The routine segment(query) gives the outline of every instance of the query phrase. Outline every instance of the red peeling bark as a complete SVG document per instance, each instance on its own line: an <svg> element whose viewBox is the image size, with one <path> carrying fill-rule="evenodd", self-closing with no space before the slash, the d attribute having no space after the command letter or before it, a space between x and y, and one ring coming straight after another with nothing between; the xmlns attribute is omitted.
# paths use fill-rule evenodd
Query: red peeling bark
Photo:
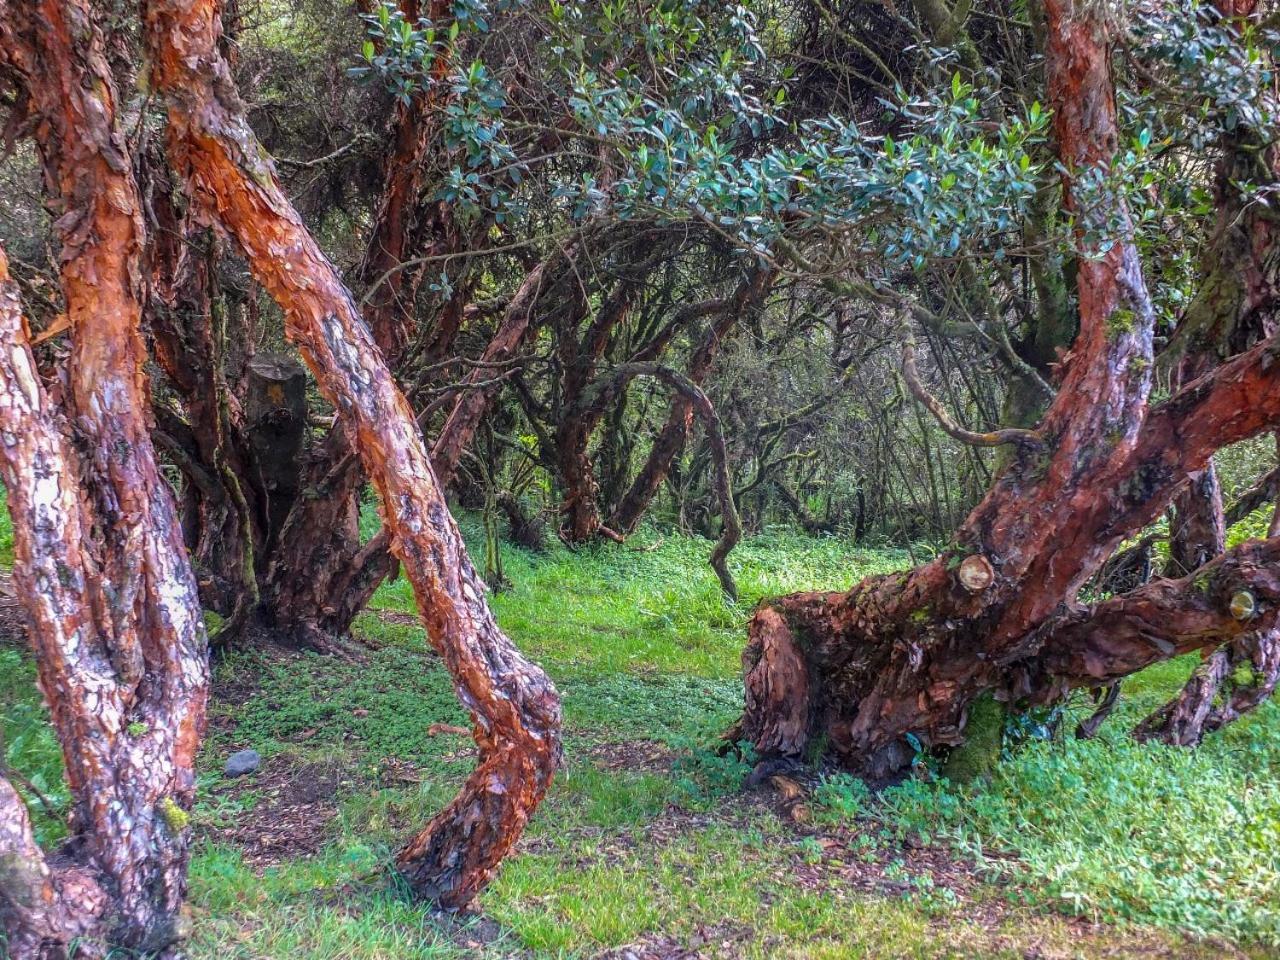
<svg viewBox="0 0 1280 960"><path fill-rule="evenodd" d="M1077 593L1123 539L1152 521L1219 447L1273 428L1280 415L1280 344L1266 340L1184 387L1171 399L1150 410L1153 316L1122 195L1109 194L1104 176L1118 141L1107 19L1103 7L1064 0L1048 0L1046 70L1068 208L1076 214L1082 253L1078 267L1079 330L1058 395L1037 429L1045 447L1022 449L956 533L955 546L934 561L903 574L869 578L846 593L797 595L766 602L753 619L744 658L746 704L739 730L764 756L800 756L814 740L824 740L845 765L875 777L891 774L909 763L916 742L927 749L960 744L970 703L989 690L1009 701L1039 701L1072 685L1107 683L1150 662L1152 649L1165 655L1237 636L1222 605L1206 612L1185 581L1163 581L1084 614L1071 606ZM1097 647L1107 617L1131 624L1154 602L1169 619L1115 633L1106 671L1081 670L1066 654L1041 663L1059 628L1076 639L1078 657ZM989 585L968 590L958 577L963 560L979 556L993 572ZM1273 599L1268 592L1260 601L1266 618ZM1215 628L1195 626L1207 615Z"/></svg>
<svg viewBox="0 0 1280 960"><path fill-rule="evenodd" d="M384 165L385 183L355 287L366 291L361 313L393 371L400 377L409 359L430 363L446 357L461 326L469 283L459 280L451 296L438 308L430 331L416 329L417 297L426 266L414 260L456 253L484 229L483 221L465 230L455 221L450 204L430 197L429 173L439 144L441 96L436 93L451 68L449 56L436 57L431 68L438 85L416 94L408 104L398 106L392 126L392 142ZM317 445L305 466L307 496L298 499L283 525L266 570L262 590L264 618L304 645L324 649L346 633L381 582L395 570L395 561L387 548L391 538L384 529L369 544L360 543L359 501L368 477L359 458L352 451L345 426L340 423ZM450 15L448 2L430 0L424 15L438 26ZM403 4L406 19L415 23L420 4ZM437 475L446 489L450 480L437 464Z"/></svg>
<svg viewBox="0 0 1280 960"><path fill-rule="evenodd" d="M1221 156L1215 170L1216 223L1201 257L1201 284L1180 322L1170 352L1183 378L1208 371L1221 359L1274 332L1280 293L1280 233L1273 219L1241 185L1277 180L1277 153L1267 136L1242 125L1220 139ZM1274 686L1274 673L1264 652L1275 648L1278 639L1269 632L1209 652L1178 696L1141 723L1135 733L1143 739L1158 738L1175 745L1195 745L1208 732L1263 701ZM1227 537L1221 490L1212 462L1176 497L1170 528L1170 566L1175 573L1189 571L1222 552ZM1257 15L1255 0L1218 3L1219 12L1236 27ZM1237 667L1253 660L1257 676L1246 691L1232 690ZM1274 492L1254 502L1254 508L1274 496ZM1257 493L1266 493L1265 481Z"/></svg>
<svg viewBox="0 0 1280 960"><path fill-rule="evenodd" d="M298 506L289 522L288 549L277 558L270 576L273 615L278 625L287 618L291 630L311 645L323 647L331 638L343 635L383 581L392 574L396 562L390 550L391 534L385 526L364 545L358 545L358 519L355 506L358 489L352 486L353 477L363 482L364 473L349 463L345 442L336 436L322 446L320 463L338 462L322 479L314 496ZM492 366L513 359L534 329L534 308L544 282L548 260L533 268L508 306L477 367L465 381L431 449L431 461L441 488L448 489L459 463L498 392ZM329 522L319 522L327 511Z"/></svg>
<svg viewBox="0 0 1280 960"><path fill-rule="evenodd" d="M143 300L141 203L116 115L116 94L90 10L83 2L0 3L0 66L12 73L28 96L61 251L61 281L73 340L59 410L39 379L4 258L0 255L0 472L8 493L15 538L14 584L27 620L40 681L62 749L72 801L71 840L56 858L36 848L25 811L8 783L0 784L0 920L15 958L101 956L114 949L169 957L182 935L180 916L190 835L186 817L194 795L193 761L202 735L208 682L204 623L171 491L158 469L150 437L146 353L140 334Z"/></svg>
<svg viewBox="0 0 1280 960"><path fill-rule="evenodd" d="M464 907L487 883L548 788L560 755L560 700L547 675L520 655L496 624L429 461L414 418L348 292L281 191L272 168L250 128L217 44L221 29L218 6L209 0L152 0L143 6L153 85L169 103L169 152L186 180L194 203L238 243L254 274L284 311L287 335L296 344L327 399L335 405L382 500L394 550L414 590L429 639L441 655L474 722L480 761L456 798L399 853L398 866L417 891L449 907Z"/></svg>

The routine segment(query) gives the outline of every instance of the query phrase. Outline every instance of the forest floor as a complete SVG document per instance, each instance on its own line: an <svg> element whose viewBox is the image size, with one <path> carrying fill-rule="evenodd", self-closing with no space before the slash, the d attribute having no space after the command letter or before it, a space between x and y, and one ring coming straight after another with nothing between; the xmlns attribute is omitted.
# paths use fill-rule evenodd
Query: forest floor
<svg viewBox="0 0 1280 960"><path fill-rule="evenodd" d="M474 761L471 739L446 727L466 724L438 659L427 647L405 582L385 585L360 623L349 658L320 657L260 643L218 662L208 742L202 756L190 898L196 960L386 960L511 957L685 958L702 957L1034 958L1280 956L1280 707L1272 703L1194 752L1133 744L1124 732L1176 688L1191 664L1166 664L1126 683L1123 704L1096 741L1028 742L988 781L965 789L934 778L913 780L872 797L851 778L815 774L743 790L749 759L716 755L716 738L740 707L739 658L746 618L758 597L797 589L845 587L862 575L908 565L907 551L856 549L842 542L774 534L749 540L730 558L745 599L727 606L705 561L706 541L647 533L634 543L570 553L557 545L548 554L504 553L512 588L492 598L502 626L552 674L565 699L567 763L517 851L469 916L441 917L406 897L386 868L398 844L449 798ZM42 717L28 656L11 644L0 648L0 729L8 761L63 805L56 744ZM264 757L259 771L235 780L221 774L228 753L248 746ZM57 837L56 817L40 821L46 841Z"/></svg>

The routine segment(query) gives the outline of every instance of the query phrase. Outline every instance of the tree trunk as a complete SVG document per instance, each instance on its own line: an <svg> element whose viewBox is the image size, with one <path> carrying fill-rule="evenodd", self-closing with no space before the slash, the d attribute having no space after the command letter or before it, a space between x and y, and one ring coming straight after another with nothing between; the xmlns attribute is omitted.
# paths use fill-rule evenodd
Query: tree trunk
<svg viewBox="0 0 1280 960"><path fill-rule="evenodd" d="M267 534L262 491L236 398L229 386L227 341L235 339L225 327L227 312L216 288L217 246L212 237L187 221L161 150L153 147L145 150L136 164L149 220L148 268L151 279L145 317L155 359L181 403L181 413L166 404L157 404L154 438L184 474L183 526L204 605L224 616L246 612L256 600L255 558L262 556Z"/></svg>
<svg viewBox="0 0 1280 960"><path fill-rule="evenodd" d="M247 432L259 480L266 496L267 538L265 549L269 553L299 493L302 449L307 424L306 373L301 364L291 355L280 353L260 353L247 364L244 409Z"/></svg>
<svg viewBox="0 0 1280 960"><path fill-rule="evenodd" d="M116 92L89 9L82 2L0 3L0 64L15 72L36 116L35 133L62 248L61 279L72 338L62 414L54 414L37 372L4 258L0 257L0 459L15 535L14 583L26 616L41 684L62 749L72 801L71 839L58 856L46 856L35 844L28 818L14 789L0 779L0 918L10 950L18 960L125 952L169 957L182 934L179 920L190 836L187 819L195 788L193 761L201 740L208 683L205 627L171 491L158 469L150 436L146 354L140 331L143 308L141 202L116 117Z"/></svg>
<svg viewBox="0 0 1280 960"><path fill-rule="evenodd" d="M561 538L568 544L583 544L595 539L601 533L602 523L599 509L599 492L590 447L591 437L607 409L598 396L588 399L600 363L615 329L626 322L639 290L639 282L624 277L605 300L579 340L579 310L571 309L560 318L556 349L560 370L559 392L554 421L555 473L561 489ZM582 311L586 308L585 293L575 293L581 300Z"/></svg>
<svg viewBox="0 0 1280 960"><path fill-rule="evenodd" d="M633 532L652 502L684 447L694 417L694 400L685 392L677 392L673 397L666 422L653 441L648 457L612 515L609 527L624 535ZM710 372L724 339L745 314L761 305L771 288L775 274L775 270L756 267L743 280L724 304L691 357L685 377L698 387Z"/></svg>
<svg viewBox="0 0 1280 960"><path fill-rule="evenodd" d="M317 445L302 465L301 492L278 517L262 577L260 614L270 626L284 631L302 645L324 650L346 633L381 581L396 568L384 537L375 545L361 544L359 530L360 497L369 478L360 458L354 453L340 412L337 425ZM385 185L356 281L367 293L363 316L388 363L397 370L416 338L416 303L424 268L406 264L414 258L460 251L466 242L446 203L427 197L426 173L439 130L437 101L433 86L396 109L391 146L384 165ZM461 283L439 312L425 353L437 360L450 349L460 321L467 286ZM425 16L436 23L448 13L444 0L428 0ZM449 73L450 59L441 55L431 67L438 81ZM417 18L418 3L405 8L411 23Z"/></svg>
<svg viewBox="0 0 1280 960"><path fill-rule="evenodd" d="M1182 576L1199 567L1225 550L1226 530L1220 485L1214 465L1211 461L1204 469L1192 475L1185 489L1175 498L1173 517L1170 524L1169 559L1171 576Z"/></svg>
<svg viewBox="0 0 1280 960"><path fill-rule="evenodd" d="M395 552L412 584L428 637L440 653L473 720L480 761L456 798L401 851L397 863L416 891L450 907L464 907L488 882L547 790L560 756L560 700L547 675L522 657L497 626L433 472L414 417L361 318L351 296L282 193L270 164L248 125L217 43L221 30L217 7L208 0L153 0L143 6L154 88L168 99L170 154L180 166L195 204L237 241L255 275L284 311L287 334L298 347L326 398L336 406L361 460L380 493Z"/></svg>
<svg viewBox="0 0 1280 960"><path fill-rule="evenodd" d="M1280 246L1274 221L1258 212L1252 197L1242 191L1241 183L1276 181L1277 156L1267 137L1242 127L1223 137L1222 154L1215 172L1215 192L1218 211L1215 229L1201 257L1202 282L1176 332L1171 357L1176 362L1180 381L1205 373L1223 358L1274 332L1274 307L1280 293ZM1263 652L1274 648L1275 637L1260 635L1210 651L1177 697L1143 721L1134 733L1141 739L1157 738L1174 745L1195 746L1209 730L1222 726L1227 712L1237 716L1245 710L1232 710L1230 702L1245 703L1232 689L1237 668L1261 655L1262 667L1252 686L1255 694L1266 689L1246 710L1263 701L1274 684ZM1189 572L1223 551L1227 534L1219 482L1212 462L1178 495L1170 528L1170 564L1175 574ZM1254 0L1223 1L1218 10L1227 18L1252 18L1257 10ZM1275 536L1277 513L1270 534ZM1220 695L1226 702L1216 707Z"/></svg>
<svg viewBox="0 0 1280 960"><path fill-rule="evenodd" d="M1276 345L1267 341L1218 367L1150 410L1153 318L1123 198L1092 190L1087 202L1077 196L1077 178L1108 166L1118 141L1107 22L1102 8L1048 0L1046 70L1068 206L1076 213L1084 249L1077 268L1080 328L1058 395L1038 427L1039 443L1025 442L941 557L904 574L869 578L846 593L797 595L765 603L753 618L744 660L747 704L739 730L764 755L800 755L814 740L824 740L846 765L872 776L887 776L906 767L917 743L927 750L961 743L969 704L989 690L1005 701L1047 702L1074 686L1105 684L1163 658L1232 639L1275 618L1269 562L1280 546L1275 540L1240 548L1185 580L1161 580L1090 609L1073 603L1076 593L1126 536L1150 523L1217 448L1271 428L1280 409L1280 365L1270 361ZM1244 622L1232 617L1230 598L1247 589L1258 601ZM1099 233L1112 242L1097 247Z"/></svg>
<svg viewBox="0 0 1280 960"><path fill-rule="evenodd" d="M660 380L689 401L693 409L702 420L706 429L714 472L713 484L719 504L722 522L722 532L713 548L709 561L726 596L735 602L738 598L737 585L727 565L727 558L742 537L742 526L734 498L726 444L719 416L710 399L701 388L686 377L657 363L627 363L614 368L609 378L596 384L592 392L595 396L620 390L636 376L649 376Z"/></svg>
<svg viewBox="0 0 1280 960"><path fill-rule="evenodd" d="M396 561L390 550L391 535L385 526L361 547L358 537L358 488L351 487L365 478L342 436L335 433L322 445L316 462L333 465L327 475L296 504L268 575L269 619L277 627L285 626L300 643L322 649L349 631L356 616L365 608L380 584L395 571ZM431 450L432 464L442 489L448 489L460 461L497 393L493 367L513 359L533 329L534 308L544 280L546 261L531 271L508 307L477 368L460 387L457 398Z"/></svg>

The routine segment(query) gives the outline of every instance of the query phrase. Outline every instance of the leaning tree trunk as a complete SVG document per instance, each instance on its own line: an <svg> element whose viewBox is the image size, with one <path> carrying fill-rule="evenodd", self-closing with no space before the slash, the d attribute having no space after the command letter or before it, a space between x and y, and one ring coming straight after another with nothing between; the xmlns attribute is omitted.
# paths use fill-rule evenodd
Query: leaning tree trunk
<svg viewBox="0 0 1280 960"><path fill-rule="evenodd" d="M533 322L535 304L543 286L548 260L532 269L510 302L476 369L459 388L458 395L429 453L440 488L448 489L462 458L499 389L492 370L513 359L536 326ZM328 580L329 589L319 610L309 613L293 604L293 630L305 629L316 644L347 633L358 614L367 606L378 586L394 572L396 562L391 550L391 533L385 525ZM283 580L283 571L275 570L272 577Z"/></svg>
<svg viewBox="0 0 1280 960"><path fill-rule="evenodd" d="M217 43L221 30L217 6L209 0L153 0L143 6L154 88L168 99L170 153L186 179L193 202L237 241L255 275L284 311L287 333L298 347L326 398L335 405L381 498L394 549L414 589L429 639L440 653L471 716L481 759L457 797L399 853L398 866L418 892L452 908L466 905L489 880L547 790L560 756L560 700L547 675L523 658L497 626L436 479L413 416L343 284L279 188L273 169L250 129Z"/></svg>
<svg viewBox="0 0 1280 960"><path fill-rule="evenodd" d="M454 217L451 205L433 197L428 175L441 132L439 119L449 88L442 82L452 68L449 56L437 56L431 65L435 82L396 109L391 146L384 165L385 184L356 282L366 292L362 314L393 372L407 379L410 360L430 369L450 353L463 320L467 295L473 286L465 271L436 313L430 330L418 330L415 321L418 295L428 259L464 250L469 237L482 236L489 222L484 218L465 226ZM360 501L369 478L340 417L332 431L312 450L303 470L307 496L296 501L284 522L264 570L261 609L264 619L302 644L322 649L346 634L381 582L397 569L384 532L362 545L359 528ZM410 3L404 10L411 23L422 6L427 19L438 24L449 17L450 5L442 0L431 0L424 4Z"/></svg>
<svg viewBox="0 0 1280 960"><path fill-rule="evenodd" d="M14 583L25 612L41 685L62 750L72 800L69 843L53 857L37 847L25 809L14 788L0 777L0 928L15 959L105 955L113 951L169 957L182 934L180 919L190 836L188 815L195 789L193 761L202 736L208 682L204 624L171 490L158 470L150 436L146 354L140 331L143 308L141 203L117 120L115 87L87 4L49 1L0 5L0 69L10 70L29 99L61 251L61 280L72 340L61 410L55 413L38 373L2 253L0 269L0 472L8 494L15 539Z"/></svg>
<svg viewBox="0 0 1280 960"><path fill-rule="evenodd" d="M1240 548L1184 581L1159 581L1091 609L1074 604L1075 594L1125 537L1149 523L1219 447L1272 428L1280 411L1280 365L1271 361L1277 344L1267 341L1218 367L1150 409L1153 315L1123 199L1093 187L1087 202L1077 196L1077 179L1107 169L1118 141L1106 11L1098 5L1051 0L1045 4L1047 31L1046 71L1067 201L1081 228L1078 282L1080 329L1058 394L1033 438L1027 438L991 490L956 533L953 546L934 561L902 574L869 578L846 593L797 595L765 603L752 620L744 661L747 704L739 731L765 756L801 756L811 742L825 742L846 765L872 776L890 775L909 764L916 743L928 749L961 743L969 705L987 691L1009 701L1047 702L1074 686L1103 685L1159 659L1222 642L1270 624L1276 616L1271 563L1277 541ZM1105 247L1089 235L1110 237ZM1248 593L1247 605L1229 602Z"/></svg>
<svg viewBox="0 0 1280 960"><path fill-rule="evenodd" d="M726 443L718 414L711 400L697 384L668 367L652 362L630 362L616 366L607 378L597 382L586 398L589 402L604 394L620 392L637 376L647 376L659 379L688 401L703 423L707 433L713 468L713 484L720 507L722 531L712 551L709 562L719 581L723 592L731 600L738 600L737 584L727 564L728 556L741 539L742 525L734 497Z"/></svg>

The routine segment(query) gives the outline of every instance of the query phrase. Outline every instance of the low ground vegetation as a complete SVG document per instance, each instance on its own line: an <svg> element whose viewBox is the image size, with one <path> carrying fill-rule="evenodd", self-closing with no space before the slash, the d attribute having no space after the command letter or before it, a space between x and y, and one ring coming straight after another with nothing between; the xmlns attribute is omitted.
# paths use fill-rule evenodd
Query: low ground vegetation
<svg viewBox="0 0 1280 960"><path fill-rule="evenodd" d="M743 602L727 604L705 562L707 542L650 530L628 545L534 554L505 546L504 566L513 586L493 599L502 626L546 666L566 699L566 765L521 846L470 915L448 917L412 902L386 869L398 842L451 796L475 760L447 675L426 644L403 581L385 585L359 623L348 659L288 651L266 642L231 653L217 664L210 734L199 765L198 845L191 869L192 957L236 958L675 957L1266 957L1280 947L1280 709L1271 703L1194 751L1128 741L1128 728L1178 688L1193 664L1182 660L1154 667L1125 685L1123 703L1096 741L1031 740L1014 749L990 778L963 787L921 764L913 778L875 795L847 774L806 770L744 790L752 758L717 753L717 736L741 709L738 657L742 626L757 598L799 589L830 588L911 563L906 549L857 549L842 541L774 532L747 541L733 557ZM0 647L0 724L7 762L37 794L42 840L55 840L66 804L56 740L44 721L30 660L17 644ZM265 758L255 774L229 780L221 772L227 754L249 746ZM468 536L481 537L479 524L463 518Z"/></svg>

